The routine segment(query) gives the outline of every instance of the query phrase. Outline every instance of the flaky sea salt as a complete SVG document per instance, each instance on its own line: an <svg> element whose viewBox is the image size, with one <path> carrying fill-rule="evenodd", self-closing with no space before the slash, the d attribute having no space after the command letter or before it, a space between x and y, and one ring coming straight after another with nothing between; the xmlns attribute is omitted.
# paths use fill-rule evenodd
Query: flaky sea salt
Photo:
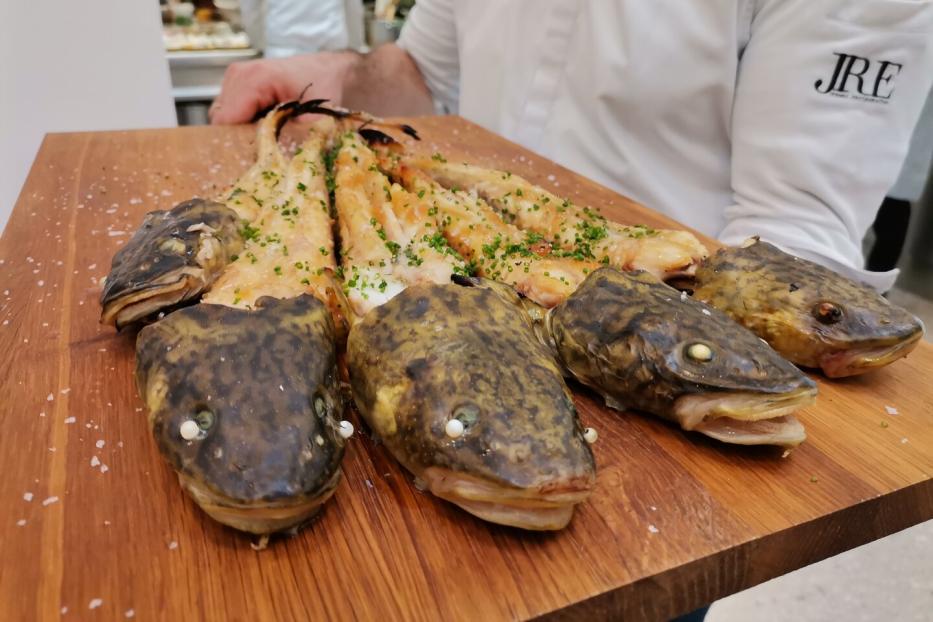
<svg viewBox="0 0 933 622"><path fill-rule="evenodd" d="M103 440L98 440L97 442L96 440L95 446L99 449L103 448L105 445L105 441Z"/></svg>
<svg viewBox="0 0 933 622"><path fill-rule="evenodd" d="M127 618L132 618L136 615L134 609L128 609L123 615Z"/></svg>
<svg viewBox="0 0 933 622"><path fill-rule="evenodd" d="M653 525L649 525L648 528L649 532L654 534L659 533L659 529L655 526Z"/></svg>
<svg viewBox="0 0 933 622"><path fill-rule="evenodd" d="M42 505L44 506L48 506L55 503L59 501L59 497L55 496L51 496L42 501Z"/></svg>
<svg viewBox="0 0 933 622"><path fill-rule="evenodd" d="M99 598L95 598L91 600L90 601L88 607L91 610L99 608L103 604L103 600Z"/></svg>
<svg viewBox="0 0 933 622"><path fill-rule="evenodd" d="M34 496L32 492L28 492L24 493L23 498L26 502L30 502L33 500Z"/></svg>
<svg viewBox="0 0 933 622"><path fill-rule="evenodd" d="M177 541L171 541L168 545L168 549L170 550L174 550L178 548L178 544Z"/></svg>
<svg viewBox="0 0 933 622"><path fill-rule="evenodd" d="M46 400L50 402L54 400L54 396L53 393L49 393Z"/></svg>
<svg viewBox="0 0 933 622"><path fill-rule="evenodd" d="M67 424L74 424L76 420L75 416L71 416L64 419L64 423Z"/></svg>
<svg viewBox="0 0 933 622"><path fill-rule="evenodd" d="M109 469L109 468L106 464L102 464L100 467L100 471L101 473L105 473L110 470Z"/></svg>
<svg viewBox="0 0 933 622"><path fill-rule="evenodd" d="M27 520L25 519L19 519L16 524L20 527L24 526L27 524Z"/></svg>
<svg viewBox="0 0 933 622"><path fill-rule="evenodd" d="M890 415L894 416L899 415L898 409L894 407L886 405L884 408L888 415Z"/></svg>
<svg viewBox="0 0 933 622"><path fill-rule="evenodd" d="M93 467L98 467L101 463L98 457L96 455L91 458L90 462L90 466Z"/></svg>

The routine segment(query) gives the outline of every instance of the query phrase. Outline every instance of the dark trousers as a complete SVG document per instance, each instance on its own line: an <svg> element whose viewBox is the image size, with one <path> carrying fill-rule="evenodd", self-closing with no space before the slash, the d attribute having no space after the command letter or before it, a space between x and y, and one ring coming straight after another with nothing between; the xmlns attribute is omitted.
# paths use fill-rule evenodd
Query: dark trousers
<svg viewBox="0 0 933 622"><path fill-rule="evenodd" d="M875 240L866 262L866 270L879 272L891 270L896 267L904 246L911 214L911 203L900 199L886 198L882 203L872 227L875 234Z"/></svg>

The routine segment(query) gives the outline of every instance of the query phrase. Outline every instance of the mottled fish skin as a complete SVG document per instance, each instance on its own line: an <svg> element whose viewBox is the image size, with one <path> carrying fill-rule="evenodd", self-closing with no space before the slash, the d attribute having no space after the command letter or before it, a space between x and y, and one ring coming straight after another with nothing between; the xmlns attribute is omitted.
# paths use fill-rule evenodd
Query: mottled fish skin
<svg viewBox="0 0 933 622"><path fill-rule="evenodd" d="M102 313L101 322L115 324L118 328L134 321L143 320L157 311L188 301L195 301L219 276L234 255L241 250L243 242L238 230L239 220L235 212L221 203L197 198L181 203L169 211L155 211L147 214L141 226L127 244L115 254L101 297ZM136 317L122 313L131 304L162 295L161 304L154 308L147 307L142 316Z"/></svg>
<svg viewBox="0 0 933 622"><path fill-rule="evenodd" d="M453 471L497 487L496 502L564 494L587 494L595 482L594 460L579 423L571 395L550 352L535 337L529 320L516 300L510 303L492 289L421 283L410 287L388 302L372 310L350 332L347 359L355 402L360 413L396 459L418 478L431 470ZM445 427L451 418L461 419L465 428L462 438L452 439L445 434Z"/></svg>
<svg viewBox="0 0 933 622"><path fill-rule="evenodd" d="M286 300L263 298L251 312L219 305L199 305L177 311L138 333L136 383L150 411L150 425L161 452L199 504L216 519L243 530L264 533L288 529L307 520L308 515L285 512L284 516L264 517L260 509L278 510L322 502L332 493L338 480L345 441L335 431L345 408L339 392L333 320L325 306L313 296L305 295ZM180 434L182 424L209 410L211 422L194 441L185 441ZM256 519L228 516L217 508L252 509Z"/></svg>
<svg viewBox="0 0 933 622"><path fill-rule="evenodd" d="M645 273L623 273L610 267L592 272L572 296L547 314L547 332L563 366L578 380L603 395L610 406L620 409L633 408L676 421L675 406L683 396L706 394L762 394L783 395L817 390L813 382L754 335L731 320L726 315L688 297ZM713 357L707 361L694 360L686 352L691 345L700 343L709 347Z"/></svg>
<svg viewBox="0 0 933 622"><path fill-rule="evenodd" d="M818 264L792 256L767 243L751 239L746 246L722 249L702 263L696 274L695 297L721 310L765 340L786 358L803 367L822 368L830 377L861 373L888 363L907 354L923 335L923 326L920 320L905 310L893 305L868 286L854 282ZM860 353L881 349L866 357Z"/></svg>

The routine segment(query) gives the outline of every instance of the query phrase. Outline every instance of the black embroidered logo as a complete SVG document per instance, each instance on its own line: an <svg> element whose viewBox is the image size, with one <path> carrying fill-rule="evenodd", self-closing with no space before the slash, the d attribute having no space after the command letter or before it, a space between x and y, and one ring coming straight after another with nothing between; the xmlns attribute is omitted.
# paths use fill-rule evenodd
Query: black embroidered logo
<svg viewBox="0 0 933 622"><path fill-rule="evenodd" d="M872 61L871 59L850 54L834 53L837 59L831 79L827 81L823 79L816 80L814 87L818 93L847 98L851 98L878 103L887 104L894 93L893 82L903 68L902 64L884 60Z"/></svg>

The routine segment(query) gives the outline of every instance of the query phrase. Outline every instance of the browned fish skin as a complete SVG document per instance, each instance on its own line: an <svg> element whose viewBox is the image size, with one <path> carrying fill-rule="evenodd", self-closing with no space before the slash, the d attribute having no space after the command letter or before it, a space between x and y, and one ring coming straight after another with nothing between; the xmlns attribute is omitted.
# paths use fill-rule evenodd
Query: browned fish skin
<svg viewBox="0 0 933 622"><path fill-rule="evenodd" d="M582 500L596 482L594 460L578 420L572 399L550 352L534 336L527 316L492 290L454 285L423 284L411 286L388 302L372 310L352 329L348 344L348 365L357 409L394 457L418 477L430 469L456 472L493 485L500 490L494 501L506 504L546 496L575 495L574 503ZM460 438L448 438L444 428L452 418L460 419L466 429ZM454 498L445 497L470 511L474 511ZM564 524L535 528L561 528Z"/></svg>
<svg viewBox="0 0 933 622"><path fill-rule="evenodd" d="M266 533L295 527L310 516L306 513L287 513L287 508L299 508L327 498L337 484L345 442L335 430L345 408L338 387L333 321L325 306L311 295L284 300L261 298L259 309L248 311L218 305L198 305L175 312L138 333L136 381L150 412L150 426L163 455L186 484L193 483L201 492L194 497L216 519L249 532ZM187 442L179 433L186 420L205 421L204 412L210 413L197 439ZM210 511L212 507L230 510L254 509L252 518ZM263 516L263 510L277 510L285 514L272 519Z"/></svg>
<svg viewBox="0 0 933 622"><path fill-rule="evenodd" d="M820 265L792 256L765 242L755 241L747 246L722 249L702 263L696 273L695 297L721 310L765 340L786 358L801 366L822 369L831 377L862 373L889 363L905 355L916 345L923 333L923 324L907 311L891 304L871 288L854 282Z"/></svg>
<svg viewBox="0 0 933 622"><path fill-rule="evenodd" d="M675 406L684 396L730 394L772 396L796 395L815 396L816 387L813 382L754 335L731 320L723 313L710 309L644 273L623 273L611 268L603 268L592 273L568 300L551 310L547 319L547 331L563 365L575 378L599 391L614 408L634 408L685 424L676 415ZM703 344L710 349L710 360L696 360L686 353L693 344Z"/></svg>
<svg viewBox="0 0 933 622"><path fill-rule="evenodd" d="M238 230L239 220L235 212L223 204L203 199L192 199L178 205L169 211L155 211L147 214L141 226L127 244L115 254L106 283L101 295L102 323L116 323L118 327L141 318L119 318L125 299L146 295L147 290L153 292L172 284L188 283L174 290L178 298L165 306L195 299L215 281L234 255L241 250L243 242Z"/></svg>

